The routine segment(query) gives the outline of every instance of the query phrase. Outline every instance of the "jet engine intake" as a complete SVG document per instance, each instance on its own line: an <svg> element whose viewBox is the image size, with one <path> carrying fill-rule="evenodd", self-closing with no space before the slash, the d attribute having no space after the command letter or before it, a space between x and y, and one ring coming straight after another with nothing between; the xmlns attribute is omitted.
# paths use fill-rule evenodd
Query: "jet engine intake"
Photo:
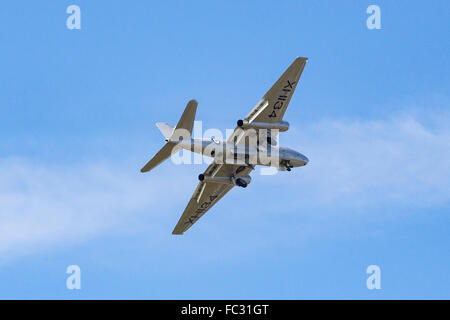
<svg viewBox="0 0 450 320"><path fill-rule="evenodd" d="M246 188L247 186L251 181L251 177L249 176L242 176L244 177L239 177L234 179L234 184L241 187Z"/></svg>

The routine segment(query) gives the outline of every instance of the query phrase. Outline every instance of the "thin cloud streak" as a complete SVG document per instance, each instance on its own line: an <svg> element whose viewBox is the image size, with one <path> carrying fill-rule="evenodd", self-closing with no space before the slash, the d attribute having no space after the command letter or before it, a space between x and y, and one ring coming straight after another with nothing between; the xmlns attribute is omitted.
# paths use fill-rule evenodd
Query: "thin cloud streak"
<svg viewBox="0 0 450 320"><path fill-rule="evenodd" d="M311 160L301 173L297 172L297 176L288 178L289 183L307 183L309 201L335 204L342 203L368 206L382 202L423 206L447 203L450 199L450 138L450 118L442 117L432 125L427 127L415 118L409 117L400 117L384 121L358 121L348 122L324 121L303 129L298 135L302 145L299 149L305 152Z"/></svg>
<svg viewBox="0 0 450 320"><path fill-rule="evenodd" d="M312 160L306 167L297 169L290 173L283 172L274 176L257 176L250 186L247 194L236 198L245 201L270 188L280 191L277 197L288 208L309 206L333 211L338 214L347 206L402 205L428 206L445 205L450 201L450 120L441 118L436 126L426 127L417 119L409 117L401 117L385 121L322 121L299 130L295 128L280 142L305 153ZM31 253L62 244L78 242L113 231L117 233L126 232L124 225L138 221L141 214L154 215L156 229L162 219L170 219L164 214L172 205L181 213L197 182L175 170L168 171L165 167L160 167L149 175L142 175L136 170L114 163L98 163L79 168L35 164L19 159L9 158L0 160L0 260ZM271 210L271 205L265 204L261 210ZM256 215L248 211L248 218ZM254 207L259 207L257 203L252 202ZM279 207L279 200L273 204Z"/></svg>
<svg viewBox="0 0 450 320"><path fill-rule="evenodd" d="M178 189L163 179L143 179L138 170L132 171L105 164L94 164L80 168L50 167L38 165L16 159L0 160L0 260L11 256L27 254L51 246L67 242L79 242L111 230L122 230L135 217L140 214L154 214L157 209L166 205L165 196L160 190L167 190L176 193Z"/></svg>

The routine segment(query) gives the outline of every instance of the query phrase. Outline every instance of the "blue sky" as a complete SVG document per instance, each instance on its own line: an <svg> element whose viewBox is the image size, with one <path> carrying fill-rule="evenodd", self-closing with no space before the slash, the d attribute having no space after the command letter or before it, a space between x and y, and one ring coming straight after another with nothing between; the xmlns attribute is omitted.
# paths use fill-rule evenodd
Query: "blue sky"
<svg viewBox="0 0 450 320"><path fill-rule="evenodd" d="M450 298L450 233L450 84L449 1L427 1L225 1L107 1L17 1L5 3L0 11L0 236L0 298L89 299L97 298L150 299L190 298L349 299ZM309 166L265 177L254 171L252 184L246 190L234 189L181 238L170 234L207 164L176 166L169 161L144 176L138 170L164 143L154 123L161 120L175 125L187 101L194 98L199 102L197 119L203 121L203 128L233 128L236 120L245 116L297 55L310 58L285 117L292 126L280 141L310 157ZM82 290L66 290L66 267L75 264L81 267ZM81 7L81 30L66 29L66 8L73 3ZM376 3L381 9L381 30L366 29L366 7ZM366 268L373 263L381 268L381 290L366 289Z"/></svg>

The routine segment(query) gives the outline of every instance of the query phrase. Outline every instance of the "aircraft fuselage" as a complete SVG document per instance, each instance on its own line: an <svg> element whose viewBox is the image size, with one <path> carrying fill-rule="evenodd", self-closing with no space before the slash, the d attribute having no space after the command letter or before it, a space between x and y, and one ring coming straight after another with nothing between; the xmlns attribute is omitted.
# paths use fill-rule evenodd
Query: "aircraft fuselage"
<svg viewBox="0 0 450 320"><path fill-rule="evenodd" d="M214 158L217 163L238 164L244 164L270 166L276 167L281 170L290 170L290 168L304 166L309 162L308 158L299 152L286 147L273 146L269 144L259 145L260 144L250 145L237 145L214 139L191 139L174 140L169 138L168 142L173 142L183 149L206 156Z"/></svg>

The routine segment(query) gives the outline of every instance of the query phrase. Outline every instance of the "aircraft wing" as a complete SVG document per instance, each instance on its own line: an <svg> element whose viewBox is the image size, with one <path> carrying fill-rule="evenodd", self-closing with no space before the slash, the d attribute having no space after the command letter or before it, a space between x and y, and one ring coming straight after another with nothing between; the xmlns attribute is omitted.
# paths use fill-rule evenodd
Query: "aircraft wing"
<svg viewBox="0 0 450 320"><path fill-rule="evenodd" d="M294 61L276 82L266 93L259 102L244 119L250 123L253 122L265 122L270 123L282 121L292 96L308 59L301 57L297 57ZM230 137L228 141L233 141L234 138L236 145L240 141L245 131L238 126Z"/></svg>
<svg viewBox="0 0 450 320"><path fill-rule="evenodd" d="M200 181L182 215L172 233L175 234L182 234L192 226L196 222L212 207L230 190L233 188L233 185L213 182ZM248 175L253 169L251 167L234 164L218 164L214 162L209 165L203 175L218 176L223 176L230 177L233 175L236 177Z"/></svg>

